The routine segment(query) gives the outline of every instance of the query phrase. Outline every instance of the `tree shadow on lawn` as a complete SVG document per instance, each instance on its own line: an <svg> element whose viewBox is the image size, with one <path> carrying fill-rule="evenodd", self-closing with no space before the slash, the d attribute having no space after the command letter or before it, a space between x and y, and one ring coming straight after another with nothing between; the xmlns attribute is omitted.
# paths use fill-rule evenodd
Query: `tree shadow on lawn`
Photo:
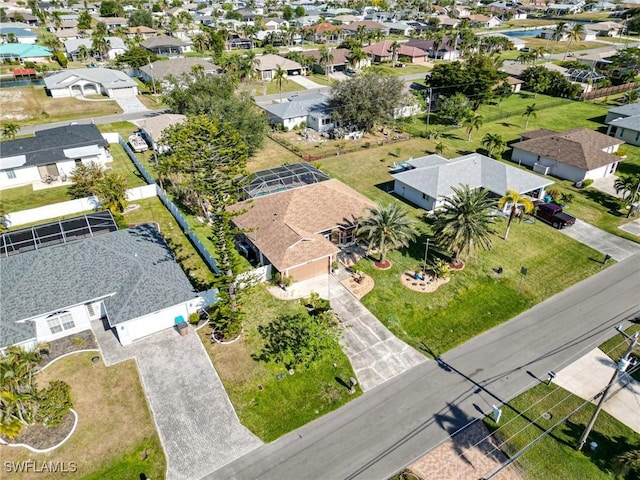
<svg viewBox="0 0 640 480"><path fill-rule="evenodd" d="M452 133L441 133L441 135L440 136L445 139L454 140L463 140L460 136Z"/></svg>
<svg viewBox="0 0 640 480"><path fill-rule="evenodd" d="M607 209L607 213L616 217L621 217L624 215L618 211L620 206L618 200L614 197L608 194L595 189L591 189L587 189L584 193L585 197L599 204Z"/></svg>
<svg viewBox="0 0 640 480"><path fill-rule="evenodd" d="M640 445L635 445L629 442L629 438L619 435L615 437L604 435L596 430L592 430L587 439L587 443L581 451L591 462L604 472L610 472L612 468L615 458L620 454L630 450L637 449ZM584 430L585 425L575 423L569 420L561 426L561 432L575 442L562 441L567 445L574 448ZM592 442L596 442L598 446L595 450L591 450L588 445Z"/></svg>

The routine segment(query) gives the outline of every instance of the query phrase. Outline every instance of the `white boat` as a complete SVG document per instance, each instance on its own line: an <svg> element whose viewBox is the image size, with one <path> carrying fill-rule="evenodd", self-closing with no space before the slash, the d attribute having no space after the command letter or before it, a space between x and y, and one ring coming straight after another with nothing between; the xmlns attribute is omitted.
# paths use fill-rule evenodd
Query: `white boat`
<svg viewBox="0 0 640 480"><path fill-rule="evenodd" d="M134 134L128 137L128 141L133 150L137 153L146 151L149 148L145 140L138 134Z"/></svg>

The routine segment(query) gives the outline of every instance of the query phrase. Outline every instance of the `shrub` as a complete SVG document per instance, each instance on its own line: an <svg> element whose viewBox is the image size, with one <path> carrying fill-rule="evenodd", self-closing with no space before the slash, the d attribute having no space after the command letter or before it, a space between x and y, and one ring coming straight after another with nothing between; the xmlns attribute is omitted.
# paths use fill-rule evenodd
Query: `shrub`
<svg viewBox="0 0 640 480"><path fill-rule="evenodd" d="M588 179L582 182L582 184L583 188L586 188L592 185L593 183L593 179Z"/></svg>
<svg viewBox="0 0 640 480"><path fill-rule="evenodd" d="M60 424L64 418L69 412L72 407L70 392L71 388L67 383L58 380L50 382L49 386L46 390L39 392L39 397L38 408L36 416L36 421L47 426L55 426Z"/></svg>
<svg viewBox="0 0 640 480"><path fill-rule="evenodd" d="M194 325L198 324L200 317L198 313L196 312L192 312L189 316L189 324L190 322L193 326Z"/></svg>
<svg viewBox="0 0 640 480"><path fill-rule="evenodd" d="M443 259L439 258L433 262L432 267L435 277L443 279L449 278L451 274L451 269L447 261Z"/></svg>
<svg viewBox="0 0 640 480"><path fill-rule="evenodd" d="M65 54L61 51L58 51L54 52L55 59L59 65L63 68L67 68L68 62L68 60Z"/></svg>

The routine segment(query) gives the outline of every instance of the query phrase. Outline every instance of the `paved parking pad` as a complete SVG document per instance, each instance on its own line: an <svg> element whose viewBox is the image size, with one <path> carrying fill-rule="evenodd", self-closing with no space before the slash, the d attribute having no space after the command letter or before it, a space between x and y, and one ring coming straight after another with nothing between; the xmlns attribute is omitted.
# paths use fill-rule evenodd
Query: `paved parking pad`
<svg viewBox="0 0 640 480"><path fill-rule="evenodd" d="M331 304L345 326L343 337L341 342L344 350L351 362L361 387L365 392L427 360L427 358L396 337L343 286L336 278L331 277Z"/></svg>
<svg viewBox="0 0 640 480"><path fill-rule="evenodd" d="M604 254L609 254L615 261L621 261L640 251L640 245L632 241L617 236L604 231L581 220L576 219L576 223L572 226L561 229L560 232Z"/></svg>
<svg viewBox="0 0 640 480"><path fill-rule="evenodd" d="M125 347L120 346L111 332L104 330L98 322L93 327L107 365L130 358L136 358L141 379L165 453L167 462L167 480L191 480L204 476L260 446L262 442L241 424L229 400L225 390L196 332L191 327L188 336L182 337L174 330L168 330L143 339Z"/></svg>

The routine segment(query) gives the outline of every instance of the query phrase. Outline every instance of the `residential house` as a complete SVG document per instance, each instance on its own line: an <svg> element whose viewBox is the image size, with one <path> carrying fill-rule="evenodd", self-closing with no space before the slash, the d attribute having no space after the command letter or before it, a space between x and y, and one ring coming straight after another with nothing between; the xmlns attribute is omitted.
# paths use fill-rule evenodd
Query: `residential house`
<svg viewBox="0 0 640 480"><path fill-rule="evenodd" d="M138 339L175 326L176 322L188 319L189 314L209 305L210 291L198 296L158 230L153 225L142 225L119 231L107 211L100 217L96 214L30 228L24 231L3 233L0 239L0 270L3 280L0 284L0 292L3 300L0 305L0 349L14 344L29 349L40 343L70 336L91 328L107 328L114 332L122 345L127 345ZM16 250L16 237L21 240L18 244L23 250ZM41 232L48 237L41 239L35 236Z"/></svg>
<svg viewBox="0 0 640 480"><path fill-rule="evenodd" d="M633 103L609 109L605 121L608 126L607 135L620 139L632 145L640 146L640 103Z"/></svg>
<svg viewBox="0 0 640 480"><path fill-rule="evenodd" d="M93 162L103 165L112 160L105 147L109 145L95 125L70 125L38 131L31 137L9 140L0 143L0 189L12 188L47 180L53 178L69 176L79 163L86 164Z"/></svg>
<svg viewBox="0 0 640 480"><path fill-rule="evenodd" d="M166 152L166 147L158 143L163 132L169 127L173 125L184 123L187 119L186 115L165 113L160 115L142 119L134 122L139 126L141 135L145 140L153 149L162 153Z"/></svg>
<svg viewBox="0 0 640 480"><path fill-rule="evenodd" d="M197 57L187 57L185 58L174 58L167 60L158 60L150 64L141 67L137 69L140 79L146 82L160 82L164 91L171 88L171 79L180 79L185 75L192 75L194 67L197 65L201 66L205 75L211 75L216 74L221 70L211 60Z"/></svg>
<svg viewBox="0 0 640 480"><path fill-rule="evenodd" d="M36 63L45 63L51 61L51 51L47 48L36 45L14 43L0 44L0 60L7 61L16 61L23 62L28 61Z"/></svg>
<svg viewBox="0 0 640 480"><path fill-rule="evenodd" d="M325 64L322 60L322 55L320 50L308 50L302 51L302 55L306 57L313 57L314 61L312 68L315 73L332 73L338 71L342 71L346 70L349 64L348 58L351 52L349 49L340 48L330 49L330 60Z"/></svg>
<svg viewBox="0 0 640 480"><path fill-rule="evenodd" d="M289 26L289 22L285 19L273 17L263 19L265 27L267 31L279 31L283 29L287 29Z"/></svg>
<svg viewBox="0 0 640 480"><path fill-rule="evenodd" d="M521 90L522 86L524 82L523 80L516 78L512 76L508 76L506 80L506 82L510 85L512 93L519 93Z"/></svg>
<svg viewBox="0 0 640 480"><path fill-rule="evenodd" d="M134 80L121 71L102 68L82 68L59 71L44 78L45 86L48 93L55 98L81 96L102 94L111 98L119 98L135 96L138 94L137 85Z"/></svg>
<svg viewBox="0 0 640 480"><path fill-rule="evenodd" d="M279 180L281 184L296 187L282 191L282 185L277 186L281 191L256 197L233 206L233 211L243 211L240 215L233 217L233 223L244 233L244 241L250 250L254 251L263 265L269 264L284 276L298 281L329 274L332 261L336 260L341 248L356 243L355 230L358 218L366 214L368 208L375 207L372 202L351 188L335 179L328 179L309 184L312 178L325 175L306 164L295 164L277 168L290 170L301 169L302 173L292 172L288 178ZM275 168L266 172L273 177ZM260 180L262 171L254 175ZM275 175L284 175L279 172Z"/></svg>
<svg viewBox="0 0 640 480"><path fill-rule="evenodd" d="M494 16L490 16L479 14L471 15L468 18L471 23L476 25L481 28L494 28L498 27L503 23L500 19Z"/></svg>
<svg viewBox="0 0 640 480"><path fill-rule="evenodd" d="M531 167L537 172L576 182L581 182L588 179L604 178L613 174L622 158L615 154L623 140L613 138L604 134L583 128L576 128L560 132L542 129L521 134L523 141L513 144L512 161Z"/></svg>
<svg viewBox="0 0 640 480"><path fill-rule="evenodd" d="M390 40L385 40L362 48L362 50L370 56L374 62L388 62L392 61L393 52L392 47L394 42ZM404 60L412 63L425 62L428 57L428 52L418 47L404 43L399 45L397 53L399 60Z"/></svg>
<svg viewBox="0 0 640 480"><path fill-rule="evenodd" d="M149 39L158 35L157 30L143 25L139 25L141 26L129 27L126 34L127 38L132 39L136 38L138 36L145 40Z"/></svg>
<svg viewBox="0 0 640 480"><path fill-rule="evenodd" d="M576 14L581 12L585 3L581 1L575 4L568 3L568 4L559 3L549 4L546 12L548 15L557 16L573 14Z"/></svg>
<svg viewBox="0 0 640 480"><path fill-rule="evenodd" d="M428 211L433 211L443 206L445 197L450 197L454 193L452 189L464 184L473 189L483 188L491 192L494 196L502 197L510 188L535 200L543 199L545 188L553 182L545 178L505 164L489 157L475 153L448 160L440 155L432 155L408 160L409 169L392 174L394 181L394 193Z"/></svg>
<svg viewBox="0 0 640 480"><path fill-rule="evenodd" d="M461 51L457 49L456 42L456 37L451 36L449 37L444 37L440 45L437 44L434 40L412 39L403 44L407 47L414 47L427 52L429 57L432 58L447 60L457 60L461 55Z"/></svg>
<svg viewBox="0 0 640 480"><path fill-rule="evenodd" d="M611 37L615 37L619 35L623 29L623 25L616 22L607 21L605 22L593 23L588 25L588 29L596 33L597 36Z"/></svg>
<svg viewBox="0 0 640 480"><path fill-rule="evenodd" d="M18 28L12 27L0 26L0 37L4 43L16 43L30 45L34 45L37 40L37 36L32 30L28 29Z"/></svg>
<svg viewBox="0 0 640 480"><path fill-rule="evenodd" d="M303 28L301 33L306 40L310 40L316 43L336 42L340 40L341 36L341 28L332 24L324 22Z"/></svg>
<svg viewBox="0 0 640 480"><path fill-rule="evenodd" d="M481 47L483 47L482 43L485 38L498 37L506 38L509 42L512 49L519 51L526 47L528 42L522 38L518 37L511 37L498 32L492 33L482 33L477 35L477 36L481 43Z"/></svg>
<svg viewBox="0 0 640 480"><path fill-rule="evenodd" d="M263 54L263 55L256 57L258 64L255 69L259 72L261 80L272 81L274 73L278 66L286 71L288 75L298 75L302 73L303 69L302 65L297 62L290 60L278 55L272 54Z"/></svg>
<svg viewBox="0 0 640 480"><path fill-rule="evenodd" d="M112 31L117 28L124 28L128 26L128 21L126 18L118 17L99 17L98 21L106 24L108 31Z"/></svg>
<svg viewBox="0 0 640 480"><path fill-rule="evenodd" d="M457 28L460 24L460 19L456 18L452 18L448 16L437 16L432 18L437 18L439 22L439 26L442 27L449 29L453 29Z"/></svg>
<svg viewBox="0 0 640 480"><path fill-rule="evenodd" d="M383 23L388 30L390 34L402 35L407 37L411 36L413 32L416 32L416 29L412 22L405 21L401 21L393 22L385 22Z"/></svg>
<svg viewBox="0 0 640 480"><path fill-rule="evenodd" d="M514 61L508 61L503 63L501 70L514 77L519 78L523 75L524 71L532 65ZM555 64L550 62L545 63L536 65L546 68L548 70L558 72L568 77L568 69Z"/></svg>
<svg viewBox="0 0 640 480"><path fill-rule="evenodd" d="M344 33L351 35L356 35L359 27L364 27L366 32L370 34L378 32L382 35L386 37L389 33L389 29L383 24L375 21L367 20L362 21L354 22L348 25L344 25L341 27Z"/></svg>
<svg viewBox="0 0 640 480"><path fill-rule="evenodd" d="M362 20L361 16L350 14L345 14L341 15L336 15L329 20L336 25L348 25L354 22Z"/></svg>
<svg viewBox="0 0 640 480"><path fill-rule="evenodd" d="M37 27L39 24L39 18L31 13L26 11L7 11L6 13L7 17L11 23L19 23L26 24L31 27ZM20 26L19 28L24 28Z"/></svg>
<svg viewBox="0 0 640 480"><path fill-rule="evenodd" d="M165 35L154 36L143 41L140 45L150 51L160 56L179 56L191 51L191 46L183 41L174 37L170 37Z"/></svg>
<svg viewBox="0 0 640 480"><path fill-rule="evenodd" d="M290 96L287 100L280 103L268 104L263 104L259 105L266 113L269 119L270 123L280 125L289 130L304 125L318 132L332 131L335 126L335 122L332 116L329 104L329 96L324 93L316 92L318 93L309 93L297 94Z"/></svg>
<svg viewBox="0 0 640 480"><path fill-rule="evenodd" d="M74 61L79 60L79 51L81 46L85 47L87 52L91 52L92 48L92 39L88 38L84 38L80 39L70 39L65 41L64 44L65 51L68 58ZM104 37L109 43L109 48L107 52L107 59L114 60L116 56L125 53L128 49L126 45L122 39L118 37Z"/></svg>

